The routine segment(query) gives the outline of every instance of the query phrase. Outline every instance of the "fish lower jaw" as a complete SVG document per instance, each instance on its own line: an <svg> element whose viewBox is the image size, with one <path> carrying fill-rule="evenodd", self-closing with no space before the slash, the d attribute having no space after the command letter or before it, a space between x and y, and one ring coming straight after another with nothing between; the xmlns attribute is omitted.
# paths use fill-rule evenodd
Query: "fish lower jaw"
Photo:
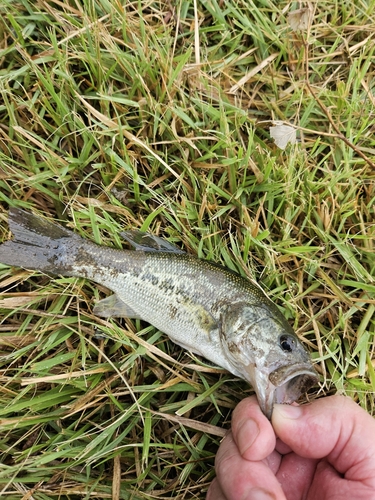
<svg viewBox="0 0 375 500"><path fill-rule="evenodd" d="M281 367L273 372L269 373L258 368L253 365L247 367L249 377L248 377L256 393L260 407L267 418L271 419L274 404L290 404L298 400L301 395L314 385L318 383L318 375L312 365L308 364L303 364L299 365Z"/></svg>

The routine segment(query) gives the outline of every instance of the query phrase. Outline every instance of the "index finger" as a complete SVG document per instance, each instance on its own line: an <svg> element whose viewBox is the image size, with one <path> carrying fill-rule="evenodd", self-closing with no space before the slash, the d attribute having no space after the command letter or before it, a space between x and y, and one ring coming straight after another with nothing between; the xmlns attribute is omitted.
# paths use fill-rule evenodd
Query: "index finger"
<svg viewBox="0 0 375 500"><path fill-rule="evenodd" d="M252 461L244 459L241 455L230 431L223 440L216 455L215 466L218 484L214 485L208 499L214 499L219 487L222 494L222 498L228 500L286 500L280 484L275 475L265 461Z"/></svg>
<svg viewBox="0 0 375 500"><path fill-rule="evenodd" d="M243 458L247 460L257 461L265 459L275 449L276 441L276 437L274 431L270 422L260 409L256 396L252 396L243 400L238 404L233 413L231 426L234 440Z"/></svg>

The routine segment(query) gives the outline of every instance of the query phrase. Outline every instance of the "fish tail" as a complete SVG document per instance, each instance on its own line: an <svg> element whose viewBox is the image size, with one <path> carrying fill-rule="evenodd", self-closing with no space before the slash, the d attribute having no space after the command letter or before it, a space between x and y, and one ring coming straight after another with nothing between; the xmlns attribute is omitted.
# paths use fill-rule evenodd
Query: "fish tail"
<svg viewBox="0 0 375 500"><path fill-rule="evenodd" d="M9 213L9 227L15 238L0 245L0 263L56 274L73 275L71 266L66 261L66 256L69 255L69 247L76 245L78 241L83 240L73 232L47 220L17 208L10 208Z"/></svg>

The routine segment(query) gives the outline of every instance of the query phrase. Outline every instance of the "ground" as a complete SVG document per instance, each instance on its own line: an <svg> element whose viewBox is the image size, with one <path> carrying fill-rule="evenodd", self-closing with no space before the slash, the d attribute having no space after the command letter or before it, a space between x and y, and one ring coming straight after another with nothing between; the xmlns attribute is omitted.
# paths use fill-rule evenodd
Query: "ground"
<svg viewBox="0 0 375 500"><path fill-rule="evenodd" d="M375 1L302 2L235 0L128 1L86 0L54 1L6 0L0 3L0 242L9 239L8 207L16 206L58 221L99 245L122 247L121 230L140 229L162 236L193 255L214 261L257 281L280 308L312 356L321 377L320 387L313 388L300 401L338 392L346 394L374 415L375 368L375 258L374 254L375 148L374 38ZM83 279L55 277L0 264L0 496L9 499L203 499L214 474L214 457L236 403L254 391L246 383L173 344L163 333L140 321L99 319L91 313L95 302L109 291Z"/></svg>

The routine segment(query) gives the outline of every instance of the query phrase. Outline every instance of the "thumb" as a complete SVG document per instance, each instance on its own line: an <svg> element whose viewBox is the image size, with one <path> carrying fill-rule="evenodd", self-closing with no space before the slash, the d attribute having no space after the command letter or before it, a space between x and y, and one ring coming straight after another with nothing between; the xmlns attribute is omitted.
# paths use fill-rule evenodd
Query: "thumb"
<svg viewBox="0 0 375 500"><path fill-rule="evenodd" d="M323 459L327 463L347 480L360 482L364 485L375 488L375 429L375 420L367 413L349 398L344 396L333 396L316 400L308 405L300 406L274 405L272 422L276 435L298 455L308 458Z"/></svg>

